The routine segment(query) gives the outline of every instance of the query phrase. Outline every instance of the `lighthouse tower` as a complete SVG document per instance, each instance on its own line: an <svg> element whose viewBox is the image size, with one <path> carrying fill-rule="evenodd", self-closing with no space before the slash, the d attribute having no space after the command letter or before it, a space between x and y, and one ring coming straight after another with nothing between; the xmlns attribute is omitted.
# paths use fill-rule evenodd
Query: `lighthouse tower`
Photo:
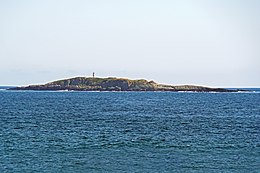
<svg viewBox="0 0 260 173"><path fill-rule="evenodd" d="M95 78L95 73L93 71L93 78Z"/></svg>

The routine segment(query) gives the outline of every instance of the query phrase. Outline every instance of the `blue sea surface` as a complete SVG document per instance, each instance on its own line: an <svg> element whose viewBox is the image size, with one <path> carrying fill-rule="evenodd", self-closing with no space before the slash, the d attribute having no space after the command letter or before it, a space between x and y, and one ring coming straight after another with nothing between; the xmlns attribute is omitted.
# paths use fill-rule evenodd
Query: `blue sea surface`
<svg viewBox="0 0 260 173"><path fill-rule="evenodd" d="M0 91L0 172L121 172L215 172L260 172L260 93L185 93L163 92L45 92L23 91Z"/></svg>

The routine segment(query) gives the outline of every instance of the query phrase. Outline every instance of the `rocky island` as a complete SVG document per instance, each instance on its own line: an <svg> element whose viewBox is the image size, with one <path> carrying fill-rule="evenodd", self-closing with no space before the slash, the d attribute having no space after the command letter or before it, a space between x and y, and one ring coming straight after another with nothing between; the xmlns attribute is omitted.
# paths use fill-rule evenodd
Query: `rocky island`
<svg viewBox="0 0 260 173"><path fill-rule="evenodd" d="M107 77L109 78L86 77L76 77L74 78L59 80L41 85L31 85L23 87L16 87L8 89L10 90L44 90L55 91L59 90L80 91L170 91L177 92L181 91L201 92L236 92L239 90L230 90L222 88L212 88L200 86L188 85L177 85L179 86L171 85L159 84L153 81L148 81L144 79L134 80L123 78Z"/></svg>

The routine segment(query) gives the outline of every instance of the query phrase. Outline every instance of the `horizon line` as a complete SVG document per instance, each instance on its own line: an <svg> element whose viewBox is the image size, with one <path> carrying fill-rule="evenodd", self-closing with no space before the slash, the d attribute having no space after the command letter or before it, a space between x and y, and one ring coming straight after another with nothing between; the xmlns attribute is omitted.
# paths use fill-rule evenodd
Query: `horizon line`
<svg viewBox="0 0 260 173"><path fill-rule="evenodd" d="M185 84L181 83L172 84L168 83L161 83L156 81L152 79L140 78L134 78L122 77L110 76L102 77L98 76L94 76L94 78L113 78L124 79L135 80L139 80L143 79L149 81L154 81L159 84L172 85L178 86L181 85L188 85L203 86L207 87L222 88L260 88L260 86L224 86L218 85L220 86L214 85L206 85L202 84L186 83ZM0 84L1 87L12 87L23 86L36 85L40 85L60 80L64 80L74 78L80 77L93 78L93 76L85 76L81 75L83 76L75 76L63 78L58 79L45 82L39 83L40 82L36 82L32 84L3 84L5 85Z"/></svg>

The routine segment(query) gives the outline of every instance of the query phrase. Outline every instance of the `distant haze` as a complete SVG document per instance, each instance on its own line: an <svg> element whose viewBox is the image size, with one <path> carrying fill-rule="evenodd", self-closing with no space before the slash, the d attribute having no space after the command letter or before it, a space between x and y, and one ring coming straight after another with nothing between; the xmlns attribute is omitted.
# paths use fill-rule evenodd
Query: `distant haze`
<svg viewBox="0 0 260 173"><path fill-rule="evenodd" d="M91 76L94 71L98 77L119 76L133 79L142 78L166 84L190 84L227 87L260 87L260 0L108 0L0 0L0 85L23 85L43 83L59 79L77 76Z"/></svg>

